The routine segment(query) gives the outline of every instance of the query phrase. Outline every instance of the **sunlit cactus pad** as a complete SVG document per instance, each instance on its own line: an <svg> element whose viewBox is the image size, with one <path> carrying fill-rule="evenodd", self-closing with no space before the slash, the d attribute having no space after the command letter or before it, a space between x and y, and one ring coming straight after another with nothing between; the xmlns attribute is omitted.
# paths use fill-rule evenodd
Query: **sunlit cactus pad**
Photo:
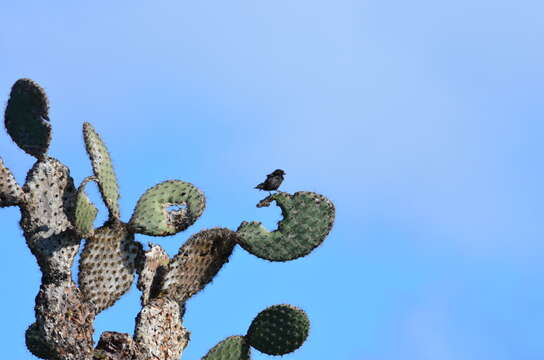
<svg viewBox="0 0 544 360"><path fill-rule="evenodd" d="M23 197L23 192L21 187L17 184L16 180L10 170L7 168L5 166L2 159L0 157L0 207L11 206L15 205L19 203Z"/></svg>
<svg viewBox="0 0 544 360"><path fill-rule="evenodd" d="M335 216L335 209L333 203L322 195L312 192L298 192L292 195L284 192L279 192L262 200L256 207L269 206L271 202L275 201L281 209L283 218L278 224L278 229L270 232L262 226L260 222L243 222L237 231L240 237L240 245L250 253L261 258L273 261L289 261L307 255L315 248L321 244L331 230Z"/></svg>
<svg viewBox="0 0 544 360"><path fill-rule="evenodd" d="M134 235L126 230L125 224L113 221L95 230L93 235L87 239L84 250L82 252L79 265L79 285L86 299L92 301L98 313L112 305L130 288L134 278L134 274L141 250L141 244L134 241Z"/></svg>
<svg viewBox="0 0 544 360"><path fill-rule="evenodd" d="M51 140L51 127L48 116L48 101L44 90L36 83L29 79L18 79L12 87L9 100L5 112L5 126L8 133L15 143L23 150L34 157L41 158L46 154Z"/></svg>
<svg viewBox="0 0 544 360"><path fill-rule="evenodd" d="M201 215L205 207L205 198L202 192L192 184L178 180L169 180L158 184L146 191L139 200L129 223L132 231L153 236L168 236L184 230L195 222ZM169 209L170 206L179 208Z"/></svg>
<svg viewBox="0 0 544 360"><path fill-rule="evenodd" d="M94 173L98 180L99 189L104 201L112 216L119 219L120 213L118 200L120 196L117 180L110 155L105 144L90 123L85 122L83 126L83 134L87 152L91 160Z"/></svg>
<svg viewBox="0 0 544 360"><path fill-rule="evenodd" d="M74 225L78 234L82 237L87 237L92 235L94 222L98 212L98 210L92 202L88 198L84 191L85 187L87 183L93 180L90 176L84 180L80 186L77 194L76 199L74 219Z"/></svg>
<svg viewBox="0 0 544 360"><path fill-rule="evenodd" d="M201 360L250 360L250 350L245 337L241 336L230 336L224 340L219 343L208 352Z"/></svg>
<svg viewBox="0 0 544 360"><path fill-rule="evenodd" d="M272 306L260 312L252 322L248 330L246 337L250 346L264 353L271 355L283 355L296 350L302 345L308 336L310 324L308 317L304 311L291 305L282 304Z"/></svg>
<svg viewBox="0 0 544 360"><path fill-rule="evenodd" d="M181 303L202 289L208 284L227 261L232 252L235 245L236 233L228 229L220 228L203 230L189 238L185 244L181 247L177 255L172 259L167 267L163 285L160 292L160 296L166 296L172 298Z"/></svg>

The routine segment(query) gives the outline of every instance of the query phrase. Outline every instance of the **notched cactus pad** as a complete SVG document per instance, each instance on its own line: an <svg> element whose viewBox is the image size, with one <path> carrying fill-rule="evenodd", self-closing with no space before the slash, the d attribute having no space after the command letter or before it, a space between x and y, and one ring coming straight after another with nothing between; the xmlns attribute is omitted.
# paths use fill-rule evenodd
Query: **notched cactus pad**
<svg viewBox="0 0 544 360"><path fill-rule="evenodd" d="M111 158L106 146L91 124L85 122L83 126L83 134L87 152L91 160L94 173L98 180L99 189L104 201L112 216L118 219L120 215L119 205L118 201L120 196L119 193L119 189Z"/></svg>
<svg viewBox="0 0 544 360"><path fill-rule="evenodd" d="M213 228L215 229L204 230L194 235L181 247L179 252L170 262L166 270L163 285L160 292L160 296L166 296L172 298L181 303L202 289L208 284L227 261L232 252L235 245L236 233L228 229L222 228Z"/></svg>
<svg viewBox="0 0 544 360"><path fill-rule="evenodd" d="M5 126L8 133L15 143L23 150L29 154L37 158L43 157L47 152L51 138L51 127L48 116L48 101L44 90L36 83L29 79L19 79L13 85L5 112Z"/></svg>
<svg viewBox="0 0 544 360"><path fill-rule="evenodd" d="M333 203L322 195L312 192L298 192L293 195L283 192L279 192L262 200L256 207L269 206L272 201L276 201L277 205L281 208L283 218L278 224L278 229L270 232L263 227L260 222L243 222L236 231L240 237L240 245L250 253L261 258L273 261L286 261L295 259L306 255L323 242L333 226L335 215L335 209Z"/></svg>
<svg viewBox="0 0 544 360"><path fill-rule="evenodd" d="M17 184L16 180L9 169L5 167L2 159L0 157L0 207L12 206L18 204L22 201L23 197L23 192L21 187Z"/></svg>
<svg viewBox="0 0 544 360"><path fill-rule="evenodd" d="M115 220L95 230L93 235L86 240L85 247L82 252L79 265L79 286L85 298L93 302L96 308L97 313L111 306L130 288L134 278L134 273L142 251L141 244L134 241L134 235L126 230L126 225Z"/></svg>
<svg viewBox="0 0 544 360"><path fill-rule="evenodd" d="M95 180L91 177L87 177L82 183L79 188L76 196L76 200L74 218L74 225L78 234L82 237L88 237L92 235L93 229L94 221L98 212L98 210L92 202L88 198L84 191L85 187L89 182Z"/></svg>
<svg viewBox="0 0 544 360"><path fill-rule="evenodd" d="M158 184L146 191L139 200L129 223L130 228L135 232L153 236L168 236L184 230L194 223L201 215L205 207L205 198L202 192L192 184L178 180L170 180ZM169 210L169 207L177 207L179 208Z"/></svg>
<svg viewBox="0 0 544 360"><path fill-rule="evenodd" d="M244 336L230 336L213 347L201 360L250 360L250 350L246 340Z"/></svg>
<svg viewBox="0 0 544 360"><path fill-rule="evenodd" d="M246 335L249 345L262 352L271 355L283 355L296 350L303 344L307 337L309 332L310 323L306 314L303 310L291 305L282 304L269 307L258 314L251 324Z"/></svg>

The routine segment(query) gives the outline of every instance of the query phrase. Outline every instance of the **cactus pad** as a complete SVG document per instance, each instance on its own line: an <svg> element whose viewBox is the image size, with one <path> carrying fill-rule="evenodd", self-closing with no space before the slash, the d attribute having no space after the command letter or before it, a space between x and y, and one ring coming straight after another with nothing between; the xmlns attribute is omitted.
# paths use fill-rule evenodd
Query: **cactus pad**
<svg viewBox="0 0 544 360"><path fill-rule="evenodd" d="M178 253L170 262L167 268L160 294L176 300L181 303L202 289L208 284L227 261L232 252L235 245L236 233L228 229L222 228L213 228L215 229L204 230L192 236L180 249Z"/></svg>
<svg viewBox="0 0 544 360"><path fill-rule="evenodd" d="M87 152L91 160L93 171L98 180L99 189L103 199L112 217L119 219L120 213L118 200L120 196L119 193L119 189L111 158L106 146L91 124L85 122L83 126L83 134Z"/></svg>
<svg viewBox="0 0 544 360"><path fill-rule="evenodd" d="M22 201L24 193L21 187L17 184L16 180L9 169L5 167L2 159L0 157L0 207L12 206L18 204Z"/></svg>
<svg viewBox="0 0 544 360"><path fill-rule="evenodd" d="M278 229L271 232L267 231L259 222L243 222L237 230L240 240L239 244L250 253L261 258L273 261L289 261L307 255L315 248L321 244L331 230L335 216L335 209L333 203L325 197L319 194L311 192L298 192L293 195L283 192L279 192L262 200L256 207L269 206L272 201L276 201L282 211L283 218L278 224Z"/></svg>
<svg viewBox="0 0 544 360"><path fill-rule="evenodd" d="M8 133L14 142L23 150L29 154L37 158L42 158L47 152L51 138L51 127L48 116L48 101L44 90L36 83L29 79L20 79L16 81L11 90L10 97L5 112L5 126Z"/></svg>
<svg viewBox="0 0 544 360"><path fill-rule="evenodd" d="M93 177L88 177L80 184L76 198L75 210L74 219L74 225L76 230L81 237L88 237L92 235L94 231L93 229L94 221L98 212L97 208L95 206L88 198L84 191L85 186L91 181L96 179Z"/></svg>
<svg viewBox="0 0 544 360"><path fill-rule="evenodd" d="M251 324L246 335L249 345L262 352L271 355L283 355L296 350L302 345L308 336L310 324L308 317L304 311L291 305L282 304L269 307L258 314Z"/></svg>
<svg viewBox="0 0 544 360"><path fill-rule="evenodd" d="M74 231L70 218L73 213L73 207L77 191L74 185L68 169L56 159L49 157L41 161L37 161L27 175L26 182L23 188L25 195L25 206L21 207L22 218L20 223L25 232L27 243L32 252L36 256L41 269L48 276L55 278L70 278L73 261L78 251L81 240Z"/></svg>
<svg viewBox="0 0 544 360"><path fill-rule="evenodd" d="M93 302L96 308L97 313L112 305L130 288L134 278L134 273L142 251L141 244L134 241L134 235L127 231L125 224L114 220L97 229L87 240L81 255L79 266L79 286L85 298Z"/></svg>
<svg viewBox="0 0 544 360"><path fill-rule="evenodd" d="M205 205L205 198L202 192L192 184L177 180L170 180L158 184L146 191L139 199L129 224L132 231L153 236L168 236L184 230L194 223L203 212ZM168 207L182 204L184 208L168 211Z"/></svg>
<svg viewBox="0 0 544 360"><path fill-rule="evenodd" d="M219 343L210 350L201 360L250 360L250 350L246 340L244 336L230 336Z"/></svg>

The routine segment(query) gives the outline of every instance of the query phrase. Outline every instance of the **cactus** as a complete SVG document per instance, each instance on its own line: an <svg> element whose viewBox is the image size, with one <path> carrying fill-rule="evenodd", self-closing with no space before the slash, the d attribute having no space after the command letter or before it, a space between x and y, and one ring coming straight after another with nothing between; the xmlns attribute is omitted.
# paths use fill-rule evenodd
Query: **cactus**
<svg viewBox="0 0 544 360"><path fill-rule="evenodd" d="M335 213L334 206L326 197L312 192L276 193L258 202L257 207L269 206L273 200L281 207L283 217L276 230L269 232L258 222L242 222L236 231L219 227L195 232L179 249L178 254L171 258L159 245L149 243L148 251L136 240L136 234L164 237L186 230L202 215L206 202L205 196L195 185L179 180L168 180L151 187L140 197L128 222L122 222L119 206L120 192L111 157L103 140L90 123L83 123L84 144L91 162L92 173L76 187L67 167L47 154L51 133L47 97L44 90L32 80L20 79L13 85L5 112L5 124L8 134L21 149L36 158L36 162L29 171L24 185L20 186L0 157L0 207L19 206L21 210L21 227L29 249L36 258L43 276L35 307L36 321L27 328L25 336L27 348L38 358L59 360L124 359L140 360L149 359L177 360L189 342L191 334L182 325L186 301L209 284L226 263L237 244L255 256L272 261L288 261L307 255L321 244L332 228ZM290 305L274 305L259 313L249 327L246 335L228 337L210 350L203 360L247 360L252 348L273 355L282 355L294 351L302 345L308 335L309 321L304 311ZM137 317L133 336L114 332L103 332L97 345L93 345L93 322L98 313L111 306L131 287L137 273L137 287L142 292L141 301L142 308ZM98 210L84 192L90 182L96 182L109 215L105 223L95 228L94 224ZM83 239L84 245L79 262L78 285L72 279L72 264Z"/></svg>
<svg viewBox="0 0 544 360"><path fill-rule="evenodd" d="M249 252L258 257L272 261L289 261L307 255L315 248L320 245L330 231L334 221L335 209L331 201L319 194L311 192L298 192L293 195L279 192L262 200L256 207L269 206L272 201L276 201L282 211L283 218L278 224L278 229L270 233L258 222L243 222L237 230L240 239L239 244Z"/></svg>

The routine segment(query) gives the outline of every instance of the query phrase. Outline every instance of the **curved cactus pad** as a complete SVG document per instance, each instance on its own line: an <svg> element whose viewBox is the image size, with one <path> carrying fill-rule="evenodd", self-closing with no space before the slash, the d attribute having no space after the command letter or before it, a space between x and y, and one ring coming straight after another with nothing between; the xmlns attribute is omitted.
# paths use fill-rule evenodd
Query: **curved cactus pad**
<svg viewBox="0 0 544 360"><path fill-rule="evenodd" d="M246 340L244 336L230 336L213 347L201 360L250 360L250 350Z"/></svg>
<svg viewBox="0 0 544 360"><path fill-rule="evenodd" d="M137 263L140 259L140 254L143 250L140 243L134 241L134 235L126 230L126 225L115 220L95 230L94 234L87 239L80 258L78 279L80 288L86 300L91 300L96 307L97 313L113 305L122 295L128 291L132 284Z"/></svg>
<svg viewBox="0 0 544 360"><path fill-rule="evenodd" d="M174 299L180 303L184 301L202 289L208 284L227 261L232 252L236 242L236 233L228 229L222 228L213 228L215 229L204 230L192 236L180 249L178 253L170 262L167 268L160 294Z"/></svg>
<svg viewBox="0 0 544 360"><path fill-rule="evenodd" d="M262 200L256 207L269 206L272 201L276 201L282 212L283 219L278 224L278 229L271 232L267 231L259 222L243 222L236 231L241 239L239 244L250 253L261 258L273 261L289 261L307 255L315 248L321 244L331 230L335 216L335 209L333 203L325 197L319 194L311 192L298 192L293 195L283 192L279 192Z"/></svg>
<svg viewBox="0 0 544 360"><path fill-rule="evenodd" d="M170 180L158 184L146 191L139 199L129 224L132 231L153 236L168 236L184 230L194 223L202 213L205 207L205 198L202 192L192 184L178 180ZM172 206L181 206L178 209L168 210Z"/></svg>
<svg viewBox="0 0 544 360"><path fill-rule="evenodd" d="M302 345L308 336L310 324L308 317L304 311L291 305L282 304L269 307L258 314L251 324L246 335L249 345L262 352L271 355L283 355L294 351Z"/></svg>
<svg viewBox="0 0 544 360"><path fill-rule="evenodd" d="M94 177L87 177L80 185L77 193L75 207L74 212L74 225L77 232L81 237L87 237L92 235L94 231L93 229L94 221L98 212L98 210L92 202L88 198L84 191L86 185L91 181L95 180Z"/></svg>
<svg viewBox="0 0 544 360"><path fill-rule="evenodd" d="M34 157L39 158L46 154L51 140L51 127L48 116L48 101L45 91L36 83L29 79L18 79L12 87L9 100L5 112L5 126L8 133L15 143L23 150Z"/></svg>
<svg viewBox="0 0 544 360"><path fill-rule="evenodd" d="M110 212L110 215L118 219L120 215L118 200L120 196L117 180L110 155L105 144L90 123L85 122L83 126L83 134L87 152L91 160L93 171L98 180L99 190L106 205Z"/></svg>

